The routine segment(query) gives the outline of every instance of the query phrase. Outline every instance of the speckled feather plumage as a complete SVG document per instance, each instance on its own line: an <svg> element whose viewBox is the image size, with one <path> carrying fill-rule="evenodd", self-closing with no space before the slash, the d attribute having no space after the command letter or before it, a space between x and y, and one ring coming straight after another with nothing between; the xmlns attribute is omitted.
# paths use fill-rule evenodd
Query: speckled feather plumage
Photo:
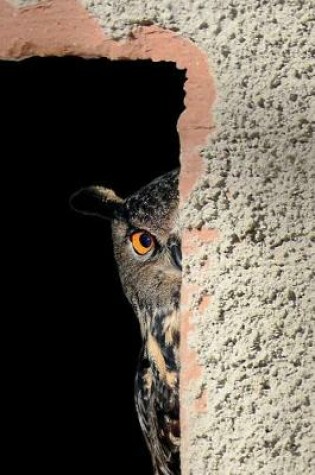
<svg viewBox="0 0 315 475"><path fill-rule="evenodd" d="M74 208L88 214L96 214L111 220L114 251L121 281L124 291L139 321L143 343L135 383L135 401L141 427L151 454L155 475L175 475L180 473L179 449L180 443L179 410L179 310L181 279L181 270L172 257L171 246L175 245L179 250L181 241L178 223L178 169L156 179L124 200L118 197L110 190L99 187L92 187L78 192L73 198L72 203ZM147 256L139 256L133 251L130 236L137 230L145 230L155 237L155 250Z"/></svg>

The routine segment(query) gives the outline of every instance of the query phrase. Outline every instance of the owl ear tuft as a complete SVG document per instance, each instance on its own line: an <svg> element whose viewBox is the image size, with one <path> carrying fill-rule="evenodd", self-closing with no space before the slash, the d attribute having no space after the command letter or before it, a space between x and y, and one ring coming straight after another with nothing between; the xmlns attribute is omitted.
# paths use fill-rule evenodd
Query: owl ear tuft
<svg viewBox="0 0 315 475"><path fill-rule="evenodd" d="M99 217L110 220L115 219L121 219L125 214L124 200L116 195L114 191L100 186L92 186L87 188L83 188L72 195L70 199L70 205L74 210L83 214L99 216Z"/></svg>

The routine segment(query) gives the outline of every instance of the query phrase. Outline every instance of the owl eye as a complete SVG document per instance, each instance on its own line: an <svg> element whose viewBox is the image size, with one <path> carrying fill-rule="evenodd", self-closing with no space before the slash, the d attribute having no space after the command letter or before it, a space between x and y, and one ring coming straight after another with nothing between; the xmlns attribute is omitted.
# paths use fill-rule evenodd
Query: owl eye
<svg viewBox="0 0 315 475"><path fill-rule="evenodd" d="M133 247L136 253L140 255L144 255L148 253L153 249L155 245L155 241L154 238L149 232L145 231L135 231L130 237Z"/></svg>

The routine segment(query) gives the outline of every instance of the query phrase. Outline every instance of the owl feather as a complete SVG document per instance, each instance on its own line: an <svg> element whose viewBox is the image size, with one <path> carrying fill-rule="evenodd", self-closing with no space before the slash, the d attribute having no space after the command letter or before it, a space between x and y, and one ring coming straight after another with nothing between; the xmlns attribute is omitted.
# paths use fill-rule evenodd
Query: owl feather
<svg viewBox="0 0 315 475"><path fill-rule="evenodd" d="M143 344L135 381L135 401L141 428L150 451L155 475L176 475L180 473L179 377L179 311L181 280L181 240L178 223L178 169L156 179L125 199L118 197L112 190L99 186L94 186L79 190L71 199L71 206L84 214L90 214L111 220L114 252L123 289L139 321Z"/></svg>

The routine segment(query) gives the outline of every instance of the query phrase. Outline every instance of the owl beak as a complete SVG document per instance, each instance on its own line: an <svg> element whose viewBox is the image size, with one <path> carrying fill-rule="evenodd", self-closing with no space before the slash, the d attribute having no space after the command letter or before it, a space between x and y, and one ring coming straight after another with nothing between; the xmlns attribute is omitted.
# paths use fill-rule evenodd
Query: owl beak
<svg viewBox="0 0 315 475"><path fill-rule="evenodd" d="M176 241L177 242L172 241L169 246L172 262L175 267L181 271L182 269L182 258L181 245L180 243Z"/></svg>

